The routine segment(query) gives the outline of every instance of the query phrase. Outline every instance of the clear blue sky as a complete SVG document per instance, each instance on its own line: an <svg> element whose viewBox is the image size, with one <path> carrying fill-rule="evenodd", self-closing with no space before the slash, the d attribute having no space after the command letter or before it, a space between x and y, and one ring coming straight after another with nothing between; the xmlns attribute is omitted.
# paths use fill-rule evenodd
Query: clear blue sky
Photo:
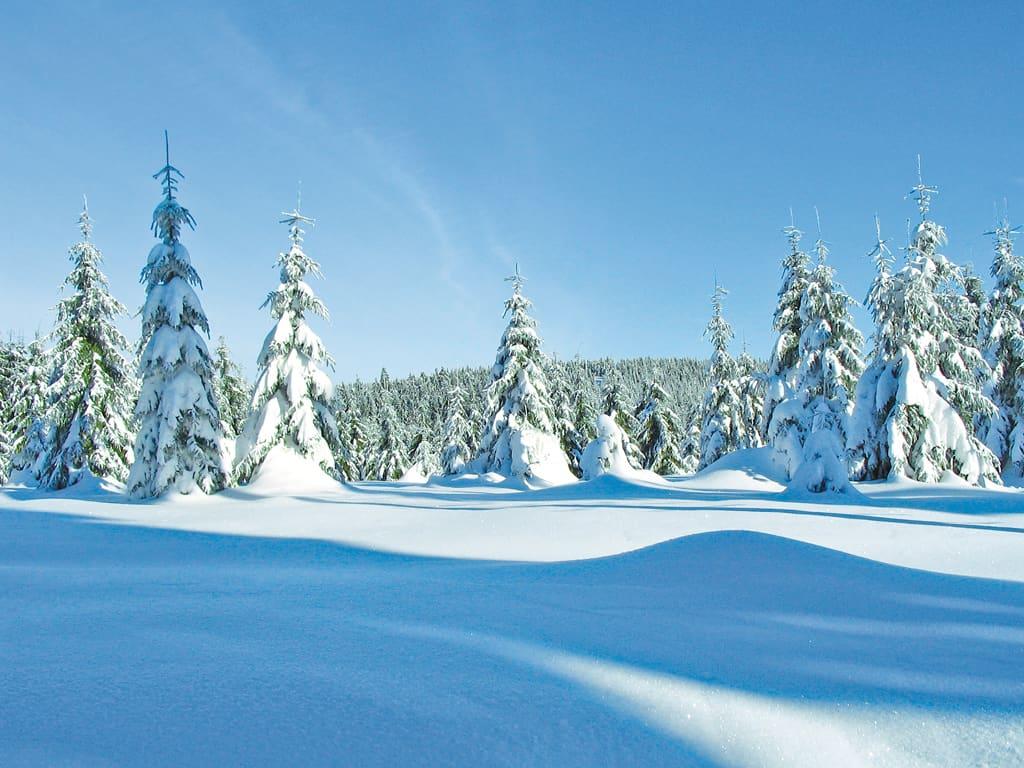
<svg viewBox="0 0 1024 768"><path fill-rule="evenodd" d="M134 310L143 302L137 276L153 241L148 222L160 188L150 175L163 164L162 130L170 130L172 160L187 175L179 194L199 223L185 240L205 284L202 296L215 336L223 334L250 375L270 318L258 305L276 282L274 258L288 243L277 213L292 206L301 179L305 212L318 220L305 245L323 265L327 280L315 286L332 311L332 323L316 325L337 361L336 379L374 376L383 365L396 374L463 364L490 364L501 330L506 275L519 260L548 350L560 356L706 355L702 333L715 271L730 290L726 313L753 352L766 355L789 206L814 241L813 206L817 204L840 278L858 299L869 284L874 212L897 245L904 243L916 154L923 154L926 180L941 187L932 211L950 232L949 255L988 271L993 202L1008 197L1010 213L1024 219L1022 6L1018 3L771 4L585 3L345 4L224 3L143 5L77 2L57 4L18 3L6 9L0 37L0 247L4 278L0 328L28 334L50 326L83 192L87 192L114 293Z"/></svg>

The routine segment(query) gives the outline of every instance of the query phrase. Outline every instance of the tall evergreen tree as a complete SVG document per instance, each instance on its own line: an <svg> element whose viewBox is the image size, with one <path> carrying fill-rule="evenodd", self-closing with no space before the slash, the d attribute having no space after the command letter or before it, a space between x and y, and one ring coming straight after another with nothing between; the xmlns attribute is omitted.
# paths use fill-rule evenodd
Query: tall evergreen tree
<svg viewBox="0 0 1024 768"><path fill-rule="evenodd" d="M332 387L330 380L321 367L334 365L322 342L306 321L307 313L328 318L328 310L306 281L307 276L322 277L319 264L307 255L302 248L305 224L313 224L313 220L301 214L298 205L293 211L284 213L281 222L288 226L291 245L288 251L279 254L280 285L269 293L262 306L269 306L276 323L266 338L258 360L260 371L253 393L250 414L238 442L235 477L245 483L256 474L271 450L278 446L307 459L329 474L335 475L334 449L339 441L337 425L329 403Z"/></svg>
<svg viewBox="0 0 1024 768"><path fill-rule="evenodd" d="M147 297L142 312L142 323L140 372L143 379L136 414L140 425L128 480L129 493L138 497L155 497L170 491L188 493L198 490L208 493L221 489L227 480L224 444L213 386L213 364L201 331L209 336L209 325L194 286L202 284L179 237L184 226L194 228L194 217L174 198L181 172L170 164L168 151L165 166L153 176L161 182L164 196L153 212L152 229L159 241L152 249L140 277L147 287Z"/></svg>
<svg viewBox="0 0 1024 768"><path fill-rule="evenodd" d="M220 336L215 352L214 369L215 392L223 431L227 436L234 437L240 434L248 416L251 397L250 388L240 368L233 360L229 349L223 336Z"/></svg>
<svg viewBox="0 0 1024 768"><path fill-rule="evenodd" d="M800 302L809 276L810 266L809 256L798 247L804 233L792 223L783 230L790 244L790 252L782 262L783 278L773 319L773 327L778 336L768 364L761 434L766 435L776 405L788 396L793 387L799 358L799 343L803 330L800 314Z"/></svg>
<svg viewBox="0 0 1024 768"><path fill-rule="evenodd" d="M535 322L527 312L532 303L521 293L524 280L517 270L516 274L508 279L513 285L513 294L505 303L506 314L510 319L500 343L487 392L487 416L474 468L481 472L494 472L507 476L546 481L566 481L572 478L566 456L555 433L555 415L545 370L545 360Z"/></svg>
<svg viewBox="0 0 1024 768"><path fill-rule="evenodd" d="M933 483L949 473L975 484L999 483L998 460L974 434L974 424L996 410L983 392L978 374L986 366L972 340L959 339L957 325L936 293L941 280L959 279L959 269L937 250L947 241L943 227L928 218L931 197L937 190L920 182L912 191L922 214L904 265L897 273L889 273L885 245L880 237L874 254L880 269L867 300L877 327L870 362L859 382L850 443L853 476L868 479L902 476Z"/></svg>
<svg viewBox="0 0 1024 768"><path fill-rule="evenodd" d="M131 464L133 432L129 420L139 388L128 359L128 342L114 324L117 318L127 314L126 307L110 295L107 279L100 268L103 256L91 240L92 223L86 205L79 218L82 240L70 248L69 256L74 267L63 283L74 291L59 302L53 338L53 371L48 398L47 419L53 432L39 475L41 484L57 490L77 482L84 473L125 482Z"/></svg>
<svg viewBox="0 0 1024 768"><path fill-rule="evenodd" d="M995 284L991 297L984 306L980 322L984 356L992 371L989 393L997 408L996 413L985 422L983 437L986 444L1000 460L1001 467L1019 476L1024 474L1024 369L1024 261L1013 250L1013 240L1022 227L1012 227L1005 217L990 234L995 239L995 254L991 269Z"/></svg>
<svg viewBox="0 0 1024 768"><path fill-rule="evenodd" d="M734 336L732 328L723 315L723 301L727 291L716 283L712 298L712 316L704 332L714 349L710 364L708 388L704 399L700 443L700 469L705 468L725 455L742 447L745 441L744 424L745 407L741 398L738 366L727 350Z"/></svg>

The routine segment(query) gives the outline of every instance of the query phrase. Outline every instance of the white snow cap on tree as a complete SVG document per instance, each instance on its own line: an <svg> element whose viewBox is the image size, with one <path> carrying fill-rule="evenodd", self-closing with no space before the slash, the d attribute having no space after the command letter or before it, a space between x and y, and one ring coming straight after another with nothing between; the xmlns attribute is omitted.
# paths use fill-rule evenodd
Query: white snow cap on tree
<svg viewBox="0 0 1024 768"><path fill-rule="evenodd" d="M912 191L922 215L903 267L894 274L882 237L874 251L878 272L867 301L876 325L870 363L859 381L850 433L851 470L857 479L874 479L904 477L929 483L956 476L973 484L1000 483L997 457L974 435L973 424L995 413L995 406L984 394L977 376L986 364L972 341L959 338L957 325L935 293L941 280L960 280L960 270L936 250L947 241L943 227L927 218L931 196L937 191L921 182Z"/></svg>
<svg viewBox="0 0 1024 768"><path fill-rule="evenodd" d="M820 234L815 247L818 263L808 275L800 298L799 312L802 329L798 347L799 355L793 374L793 386L787 390L785 398L776 405L767 432L776 460L792 479L792 485L811 492L837 491L844 492L850 489L846 453L850 397L863 367L859 352L864 339L854 325L849 311L853 301L835 280L833 271L827 263L828 249Z"/></svg>
<svg viewBox="0 0 1024 768"><path fill-rule="evenodd" d="M571 482L575 480L555 431L555 415L544 370L545 363L535 322L527 312L532 303L521 293L524 279L516 268L516 274L508 279L513 285L513 294L505 303L506 314L511 318L501 339L487 392L488 415L480 443L479 454L473 465L474 470L481 473L489 472L547 483Z"/></svg>
<svg viewBox="0 0 1024 768"><path fill-rule="evenodd" d="M281 222L288 226L291 244L288 252L279 253L280 285L269 293L262 306L269 306L276 323L265 339L258 361L260 372L253 391L250 415L237 443L235 477L241 482L247 482L257 473L271 449L278 445L305 458L330 475L335 475L334 448L339 442L338 430L329 402L332 384L321 366L334 364L322 342L305 320L308 313L328 318L328 310L306 281L307 276L322 277L319 264L307 255L302 248L304 224L314 224L313 220L301 214L298 203L293 211L284 213Z"/></svg>
<svg viewBox="0 0 1024 768"><path fill-rule="evenodd" d="M171 491L187 493L197 490L209 493L223 488L226 478L223 438L213 385L213 368L208 349L199 331L209 335L208 322L194 287L202 282L190 262L188 251L179 239L183 226L195 227L192 215L174 198L181 173L170 164L168 153L166 164L153 178L161 180L164 196L154 210L152 228L160 242L153 247L140 277L147 287L147 298L142 310L141 363L142 386L136 412L140 425L134 448L134 460L128 478L128 492L137 497L155 497Z"/></svg>
<svg viewBox="0 0 1024 768"><path fill-rule="evenodd" d="M74 266L63 283L74 291L59 302L55 327L51 335L54 342L52 357L53 370L47 400L46 418L51 431L38 474L41 485L59 489L75 483L85 474L125 482L132 460L132 426L128 421L139 387L127 358L128 342L114 324L117 317L128 314L126 308L109 294L107 279L100 269L102 256L91 240L92 223L86 202L79 218L82 240L70 248L69 257Z"/></svg>

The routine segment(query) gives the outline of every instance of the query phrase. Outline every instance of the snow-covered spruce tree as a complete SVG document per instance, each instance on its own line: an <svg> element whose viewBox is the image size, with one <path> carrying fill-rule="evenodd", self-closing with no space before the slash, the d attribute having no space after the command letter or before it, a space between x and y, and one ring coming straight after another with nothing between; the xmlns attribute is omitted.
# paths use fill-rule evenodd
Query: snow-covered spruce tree
<svg viewBox="0 0 1024 768"><path fill-rule="evenodd" d="M389 398L385 399L381 408L379 420L379 436L369 474L370 479L381 481L399 480L408 468L405 447L405 437L400 423Z"/></svg>
<svg viewBox="0 0 1024 768"><path fill-rule="evenodd" d="M850 400L863 367L860 353L864 338L854 326L850 311L853 301L835 280L834 272L827 262L828 250L820 235L816 244L817 262L806 282L799 309L803 330L799 342L799 360L796 370L795 385L776 407L769 428L768 436L778 462L785 470L795 485L812 492L845 491L849 486L846 451Z"/></svg>
<svg viewBox="0 0 1024 768"><path fill-rule="evenodd" d="M701 422L699 409L692 409L687 415L684 424L684 436L680 445L680 456L681 460L680 469L680 474L694 474L700 467L701 443Z"/></svg>
<svg viewBox="0 0 1024 768"><path fill-rule="evenodd" d="M850 435L851 472L858 479L904 477L925 482L935 482L947 475L957 476L973 484L999 483L998 459L972 432L975 420L995 412L995 407L983 393L977 377L985 365L972 341L958 338L955 323L936 296L938 284L959 272L937 249L947 240L943 228L927 217L931 195L937 190L920 182L913 190L922 217L912 241L905 264L897 273L890 273L888 252L880 236L874 254L879 269L867 301L876 323L873 352L859 383Z"/></svg>
<svg viewBox="0 0 1024 768"><path fill-rule="evenodd" d="M572 472L578 477L583 475L580 463L583 453L587 446L596 435L596 409L592 401L591 385L585 380L583 372L577 368L569 370L557 363L551 363L549 379L552 383L553 395L552 399L556 417L556 431Z"/></svg>
<svg viewBox="0 0 1024 768"><path fill-rule="evenodd" d="M764 446L764 438L762 432L765 395L765 376L758 368L756 362L748 352L745 345L736 361L738 372L738 386L742 415L742 422L739 439L739 448L754 448Z"/></svg>
<svg viewBox="0 0 1024 768"><path fill-rule="evenodd" d="M214 369L215 392L223 430L226 435L234 437L241 433L249 413L251 394L250 388L240 368L231 357L230 351L223 336L220 336L215 352Z"/></svg>
<svg viewBox="0 0 1024 768"><path fill-rule="evenodd" d="M153 177L161 181L164 196L153 213L152 229L159 241L152 249L140 277L147 287L147 297L142 312L140 374L143 381L135 413L139 424L127 490L135 497L156 497L168 492L188 493L198 490L209 494L222 488L226 481L225 449L213 383L213 364L201 331L209 336L209 325L194 286L202 284L179 237L184 226L194 228L193 215L174 198L181 172L169 164L169 153L164 167Z"/></svg>
<svg viewBox="0 0 1024 768"><path fill-rule="evenodd" d="M408 467L427 479L440 472L439 452L433 437L427 429L420 429L410 443L408 451Z"/></svg>
<svg viewBox="0 0 1024 768"><path fill-rule="evenodd" d="M74 291L59 302L55 327L51 336L53 369L48 398L47 419L52 430L52 438L39 473L40 484L57 490L75 483L85 474L125 482L132 460L132 426L129 421L138 391L138 385L129 361L128 342L114 324L118 317L127 314L126 307L110 295L107 279L99 267L103 257L91 240L92 223L86 205L78 218L83 240L71 247L69 254L73 267L63 284Z"/></svg>
<svg viewBox="0 0 1024 768"><path fill-rule="evenodd" d="M604 388L603 395L602 413L612 418L621 430L623 449L628 462L633 469L642 469L644 464L643 455L636 443L632 440L631 435L635 434L638 426L633 413L635 409L630 407L626 401L623 387L619 378L609 379Z"/></svg>
<svg viewBox="0 0 1024 768"><path fill-rule="evenodd" d="M305 320L308 314L328 318L327 308L306 281L307 276L322 277L319 264L303 251L304 224L313 224L313 220L301 214L297 205L294 211L283 213L281 223L288 225L290 244L288 251L279 254L280 284L269 293L262 306L269 306L275 325L266 337L258 361L260 369L253 392L249 417L239 437L234 476L240 482L247 482L257 473L270 452L277 447L305 458L330 475L337 475L333 450L339 442L338 428L329 403L333 386L321 366L332 366L333 362L320 339Z"/></svg>
<svg viewBox="0 0 1024 768"><path fill-rule="evenodd" d="M27 483L36 483L47 460L53 439L53 427L48 418L49 386L52 375L51 353L45 347L43 338L37 335L24 350L23 366L14 403L13 421L15 430L14 451L11 461L11 478L17 481Z"/></svg>
<svg viewBox="0 0 1024 768"><path fill-rule="evenodd" d="M773 320L773 327L778 336L770 357L767 371L762 420L761 434L766 436L775 406L788 396L789 390L793 387L796 367L799 359L799 342L803 329L799 311L801 298L809 275L809 256L798 247L803 234L792 222L783 231L789 241L790 252L782 262L783 276Z"/></svg>
<svg viewBox="0 0 1024 768"><path fill-rule="evenodd" d="M712 316L703 334L712 343L713 351L710 364L708 389L705 394L701 427L699 468L703 469L727 454L744 446L744 404L741 398L739 369L735 361L728 352L728 346L734 336L732 328L723 315L723 301L727 291L716 283L712 298Z"/></svg>
<svg viewBox="0 0 1024 768"><path fill-rule="evenodd" d="M0 484L5 484L10 480L11 463L16 450L17 422L15 410L22 375L23 357L21 345L11 339L7 342L0 342Z"/></svg>
<svg viewBox="0 0 1024 768"><path fill-rule="evenodd" d="M441 461L441 470L444 475L456 475L462 472L469 457L469 442L470 428L465 416L464 391L456 384L449 390L446 401L446 416L442 438Z"/></svg>
<svg viewBox="0 0 1024 768"><path fill-rule="evenodd" d="M682 470L682 459L679 452L679 447L682 437L682 430L677 414L666 404L667 396L664 389L654 380L647 382L642 400L636 414L638 424L636 436L636 442L644 457L644 468L661 475L681 474Z"/></svg>
<svg viewBox="0 0 1024 768"><path fill-rule="evenodd" d="M487 417L480 441L479 454L472 467L479 472L493 472L508 476L552 482L570 482L573 478L566 456L555 433L555 415L550 396L540 338L536 330L536 322L527 314L531 303L522 293L523 277L517 272L508 280L513 283L513 294L505 303L506 314L510 319L499 346L487 391Z"/></svg>
<svg viewBox="0 0 1024 768"><path fill-rule="evenodd" d="M338 419L340 442L335 452L335 462L344 480L367 480L369 438L364 415L351 404L342 410L334 409L339 414Z"/></svg>
<svg viewBox="0 0 1024 768"><path fill-rule="evenodd" d="M984 441L1000 460L1002 468L1018 476L1024 475L1024 363L1024 262L1013 250L1013 239L1022 227L1014 227L1004 218L990 234L995 238L995 254L991 269L995 282L993 291L982 312L980 337L985 358L992 371L992 379L988 391L998 411L985 424Z"/></svg>

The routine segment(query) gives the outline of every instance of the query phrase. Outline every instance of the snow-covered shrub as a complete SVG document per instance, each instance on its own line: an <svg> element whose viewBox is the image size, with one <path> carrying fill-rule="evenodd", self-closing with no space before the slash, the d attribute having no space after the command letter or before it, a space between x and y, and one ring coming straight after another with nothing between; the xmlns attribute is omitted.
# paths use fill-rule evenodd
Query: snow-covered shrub
<svg viewBox="0 0 1024 768"><path fill-rule="evenodd" d="M637 470L631 463L625 446L628 438L621 428L610 415L601 414L596 417L596 437L586 446L581 459L582 476L585 481L607 474L622 477L635 475Z"/></svg>

